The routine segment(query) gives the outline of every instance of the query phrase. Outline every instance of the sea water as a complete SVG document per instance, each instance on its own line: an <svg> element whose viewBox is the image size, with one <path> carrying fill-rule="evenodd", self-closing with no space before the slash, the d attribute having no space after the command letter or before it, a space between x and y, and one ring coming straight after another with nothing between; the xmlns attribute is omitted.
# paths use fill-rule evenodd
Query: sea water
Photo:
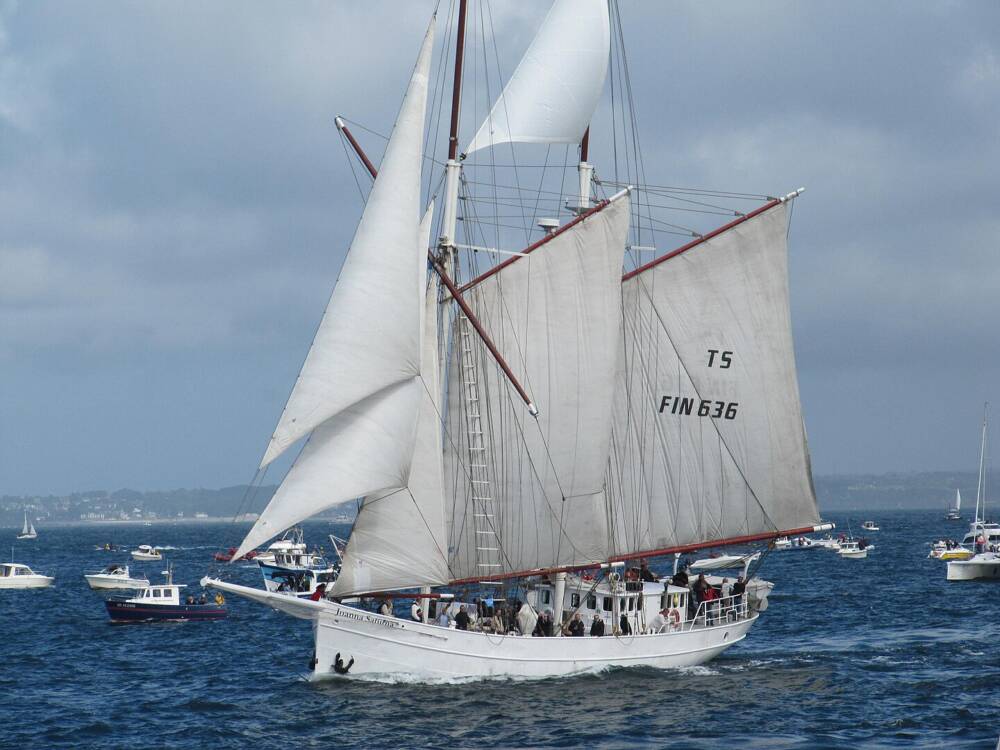
<svg viewBox="0 0 1000 750"><path fill-rule="evenodd" d="M82 575L121 561L157 582L169 561L177 581L199 594L198 579L215 569L211 552L233 545L246 526L175 524L40 528L38 541L14 542L16 530L4 531L18 561L57 578L53 589L0 593L0 748L148 748L477 747L878 748L891 747L994 748L1000 726L1000 582L945 582L945 564L928 558L929 542L941 536L961 537L968 524L943 521L943 512L829 514L843 531L873 515L884 530L867 535L877 545L866 560L848 560L826 550L776 551L767 556L760 575L776 583L768 608L745 640L705 666L678 670L619 669L548 680L497 680L425 685L409 681L305 680L313 647L309 623L230 596L230 618L221 622L110 625L99 593L89 589ZM95 551L105 541L133 548L143 543L170 547L163 562L135 562L127 554ZM233 581L261 586L257 567L239 563L223 568ZM307 542L323 545L328 533L347 531L321 522L305 525Z"/></svg>

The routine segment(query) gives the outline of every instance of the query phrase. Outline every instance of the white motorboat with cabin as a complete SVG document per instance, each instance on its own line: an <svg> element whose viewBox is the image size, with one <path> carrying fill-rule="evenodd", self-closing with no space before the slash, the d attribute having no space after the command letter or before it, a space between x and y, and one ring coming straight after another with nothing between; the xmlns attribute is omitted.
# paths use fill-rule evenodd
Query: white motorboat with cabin
<svg viewBox="0 0 1000 750"><path fill-rule="evenodd" d="M867 557L869 550L875 546L865 544L863 540L848 539L840 542L837 552L840 556L849 559L863 559Z"/></svg>
<svg viewBox="0 0 1000 750"><path fill-rule="evenodd" d="M54 581L53 577L34 572L28 565L11 562L9 563L0 563L0 589L21 589L44 588L51 586Z"/></svg>
<svg viewBox="0 0 1000 750"><path fill-rule="evenodd" d="M22 530L16 537L19 540L36 540L38 535L32 521L30 523L25 511L24 518L24 522Z"/></svg>
<svg viewBox="0 0 1000 750"><path fill-rule="evenodd" d="M703 663L744 638L759 616L748 602L688 616L665 630L650 613L687 595L662 581L645 582L634 592L610 574L629 560L824 531L816 505L795 371L788 292L787 243L791 204L800 191L761 204L669 253L655 247L671 240L642 218L664 188L597 180L588 156L588 126L604 87L612 45L611 22L607 0L555 0L523 59L460 157L460 112L465 41L487 37L466 30L467 0L459 0L449 153L438 197L422 201L426 107L435 21L431 21L380 166L363 159L374 183L343 267L309 353L261 462L261 470L308 434L301 453L234 556L238 557L317 513L355 498L363 498L330 595L340 599L392 593L421 600L424 622L403 620L323 598L313 601L211 579L202 582L314 622L314 677L343 672L337 655L353 658L352 674L399 673L424 678L500 675L544 677L610 666L673 667ZM550 589L557 634L592 595L635 614L632 637L537 638L441 628L426 622L430 598L470 592L499 601L533 598ZM539 222L545 234L511 251L501 249L531 232L537 216L524 212L522 237L501 229L522 193L498 195L493 146L579 142L579 187L567 205L549 204L561 218ZM505 222L477 223L502 209ZM336 125L360 153L342 117ZM433 204L444 204L436 230ZM474 54L473 64L496 57Z"/></svg>
<svg viewBox="0 0 1000 750"><path fill-rule="evenodd" d="M90 574L85 574L84 577L91 589L141 589L149 586L149 580L144 576L135 576L131 574L128 565L111 564L99 572Z"/></svg>
<svg viewBox="0 0 1000 750"><path fill-rule="evenodd" d="M141 561L158 561L163 559L162 552L160 549L152 546L143 544L131 552L131 557L136 560Z"/></svg>
<svg viewBox="0 0 1000 750"><path fill-rule="evenodd" d="M880 528L876 522L871 520L867 520L862 523L861 526L862 529L867 532L876 532L880 531Z"/></svg>
<svg viewBox="0 0 1000 750"><path fill-rule="evenodd" d="M258 554L252 559L258 563L265 563L274 564L276 560L276 555L281 554L285 555L306 554L308 550L304 538L304 533L302 529L296 526L286 531L281 538L269 545L265 551Z"/></svg>
<svg viewBox="0 0 1000 750"><path fill-rule="evenodd" d="M317 551L309 552L297 548L290 550L277 550L271 556L274 562L269 562L256 558L263 578L266 591L289 594L302 597L311 597L321 585L326 589L335 581L339 572L339 568L327 562L324 556Z"/></svg>

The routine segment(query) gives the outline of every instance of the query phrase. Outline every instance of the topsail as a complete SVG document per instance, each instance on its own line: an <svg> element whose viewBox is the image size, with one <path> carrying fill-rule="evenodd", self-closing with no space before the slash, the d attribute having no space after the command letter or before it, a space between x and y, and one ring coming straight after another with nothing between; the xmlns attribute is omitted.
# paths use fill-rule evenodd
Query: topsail
<svg viewBox="0 0 1000 750"><path fill-rule="evenodd" d="M554 143L578 143L590 122L604 86L610 47L610 29L607 0L556 0L520 63L487 117L464 153L509 142Z"/></svg>

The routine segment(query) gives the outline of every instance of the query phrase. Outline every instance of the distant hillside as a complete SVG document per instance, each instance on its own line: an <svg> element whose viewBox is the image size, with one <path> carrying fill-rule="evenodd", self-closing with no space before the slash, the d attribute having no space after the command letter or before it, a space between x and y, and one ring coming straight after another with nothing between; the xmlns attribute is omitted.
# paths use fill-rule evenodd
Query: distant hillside
<svg viewBox="0 0 1000 750"><path fill-rule="evenodd" d="M82 491L63 496L0 496L0 526L20 526L25 510L33 518L52 521L102 521L177 518L231 518L238 513L259 513L275 493L274 485L257 488L248 498L245 484L219 489L181 489L162 491L141 491L130 489ZM976 472L923 472L874 475L842 475L816 476L815 484L821 511L873 509L927 509L942 510L953 501L956 487L962 490L964 507L974 508L976 491ZM322 515L350 521L357 507L352 501ZM990 477L986 487L996 486Z"/></svg>
<svg viewBox="0 0 1000 750"><path fill-rule="evenodd" d="M879 475L840 475L815 477L815 486L821 510L890 509L928 509L943 510L954 501L956 488L962 490L963 508L974 508L976 495L977 472L924 472L919 473L894 473ZM996 485L991 474L986 484L988 488Z"/></svg>

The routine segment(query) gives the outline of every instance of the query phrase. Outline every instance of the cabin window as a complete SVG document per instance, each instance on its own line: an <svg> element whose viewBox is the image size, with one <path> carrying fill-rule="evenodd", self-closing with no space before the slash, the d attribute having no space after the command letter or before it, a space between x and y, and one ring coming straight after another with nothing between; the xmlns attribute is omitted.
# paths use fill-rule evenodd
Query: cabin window
<svg viewBox="0 0 1000 750"><path fill-rule="evenodd" d="M589 595L587 599L587 607L592 610L597 610L597 597L593 595Z"/></svg>
<svg viewBox="0 0 1000 750"><path fill-rule="evenodd" d="M603 597L603 610L607 612L613 611L613 603L611 597Z"/></svg>
<svg viewBox="0 0 1000 750"><path fill-rule="evenodd" d="M551 604L551 592L545 589L542 593L542 599L544 604Z"/></svg>
<svg viewBox="0 0 1000 750"><path fill-rule="evenodd" d="M635 599L632 597L628 597L627 600L627 608L630 612L634 610Z"/></svg>
<svg viewBox="0 0 1000 750"><path fill-rule="evenodd" d="M668 595L665 594L660 596L660 608L661 610L667 608L668 604L667 606Z"/></svg>
<svg viewBox="0 0 1000 750"><path fill-rule="evenodd" d="M571 596L571 607L575 608L579 607L580 603L580 595L574 592Z"/></svg>

